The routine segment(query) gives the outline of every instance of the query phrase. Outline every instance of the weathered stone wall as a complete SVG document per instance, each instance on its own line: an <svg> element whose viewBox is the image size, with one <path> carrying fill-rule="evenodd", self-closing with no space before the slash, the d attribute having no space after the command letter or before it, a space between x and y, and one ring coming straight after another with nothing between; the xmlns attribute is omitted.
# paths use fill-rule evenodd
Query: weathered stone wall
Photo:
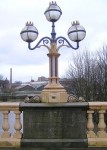
<svg viewBox="0 0 107 150"><path fill-rule="evenodd" d="M20 109L24 111L23 114L23 129L24 129L23 133L23 137L21 141L21 145L22 147L26 147L45 148L71 148L76 147L74 148L84 147L88 147L87 137L86 132L86 122L87 124L86 117L88 103L84 102L85 103L62 103L56 104L54 103L50 104L42 103L34 104L26 103L22 103L21 102Z"/></svg>

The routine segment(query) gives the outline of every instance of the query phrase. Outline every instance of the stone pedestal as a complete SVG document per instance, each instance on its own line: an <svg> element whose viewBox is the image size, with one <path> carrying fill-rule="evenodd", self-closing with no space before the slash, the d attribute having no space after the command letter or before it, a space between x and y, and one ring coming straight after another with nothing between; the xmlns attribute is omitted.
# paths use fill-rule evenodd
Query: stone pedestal
<svg viewBox="0 0 107 150"><path fill-rule="evenodd" d="M42 103L63 103L67 102L68 98L69 95L68 95L66 90L64 88L59 82L59 78L57 77L52 77L50 78L49 79L49 83L44 87L44 91L43 89L41 95L42 100L41 98Z"/></svg>
<svg viewBox="0 0 107 150"><path fill-rule="evenodd" d="M49 148L54 149L59 148L57 149L66 148L77 148L84 147L82 148L88 147L87 141L86 128L86 112L88 105L88 103L84 102L82 103L32 103L21 103L20 108L22 112L23 110L23 137L21 141L21 145L22 147L39 148Z"/></svg>
<svg viewBox="0 0 107 150"><path fill-rule="evenodd" d="M65 89L44 89L41 94L42 100L42 102L47 103L62 103L67 102L68 96L68 95Z"/></svg>

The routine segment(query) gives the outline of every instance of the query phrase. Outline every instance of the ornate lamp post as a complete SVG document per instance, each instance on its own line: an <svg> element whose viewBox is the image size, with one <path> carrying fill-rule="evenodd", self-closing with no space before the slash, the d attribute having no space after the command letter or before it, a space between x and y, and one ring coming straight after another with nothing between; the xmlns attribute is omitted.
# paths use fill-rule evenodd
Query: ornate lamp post
<svg viewBox="0 0 107 150"><path fill-rule="evenodd" d="M32 25L34 24L30 22L27 22L25 27L22 30L20 34L23 41L28 42L28 48L31 50L33 50L42 46L46 47L49 51L50 52L46 55L49 57L49 80L48 84L44 87L44 89L41 94L42 100L42 102L67 102L68 96L67 92L66 91L63 86L59 83L58 70L58 58L60 55L58 52L61 47L65 46L69 48L75 49L75 50L79 48L79 42L85 38L86 32L83 26L80 25L78 21L73 21L72 25L68 30L68 36L70 39L71 40L76 43L76 47L72 46L68 40L64 37L61 36L57 37L56 38L55 26L55 22L57 22L61 16L62 14L62 12L60 8L56 3L57 2L51 2L50 1L49 6L44 13L46 17L46 19L50 22L52 22L52 28L51 37L46 36L41 39L40 40L36 45L35 47L31 47L31 43L37 39L38 35L38 31L36 27Z"/></svg>

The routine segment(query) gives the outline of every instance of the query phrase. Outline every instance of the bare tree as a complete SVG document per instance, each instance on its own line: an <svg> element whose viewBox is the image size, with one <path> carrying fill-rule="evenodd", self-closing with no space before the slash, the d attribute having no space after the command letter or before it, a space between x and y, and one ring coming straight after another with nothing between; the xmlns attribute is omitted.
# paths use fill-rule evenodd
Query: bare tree
<svg viewBox="0 0 107 150"><path fill-rule="evenodd" d="M93 54L90 54L89 51L86 51L82 53L78 53L80 54L74 56L72 62L73 60L73 63L69 65L69 68L67 74L67 78L71 79L71 81L69 84L69 88L71 88L71 92L72 92L78 96L82 96L88 101L106 101L107 99L107 46L103 46L102 49L98 50L97 53Z"/></svg>
<svg viewBox="0 0 107 150"><path fill-rule="evenodd" d="M105 45L104 47L103 45L102 51L98 51L97 53L98 55L98 63L97 67L98 65L97 77L97 81L99 85L98 89L99 88L98 94L101 100L102 99L106 101L107 99L107 93L106 95L107 91L107 45Z"/></svg>
<svg viewBox="0 0 107 150"><path fill-rule="evenodd" d="M4 75L0 74L0 80L3 80L3 76Z"/></svg>

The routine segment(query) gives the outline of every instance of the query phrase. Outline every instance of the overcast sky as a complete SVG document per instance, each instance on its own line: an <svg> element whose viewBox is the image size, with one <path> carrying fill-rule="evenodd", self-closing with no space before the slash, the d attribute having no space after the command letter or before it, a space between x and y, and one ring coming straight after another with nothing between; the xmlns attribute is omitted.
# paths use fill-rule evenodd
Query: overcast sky
<svg viewBox="0 0 107 150"><path fill-rule="evenodd" d="M10 79L10 67L13 71L13 81L30 81L31 77L35 80L40 76L44 76L48 77L49 68L48 67L48 58L47 56L48 50L44 48L37 49L33 51L28 50L27 43L22 41L20 37L20 33L22 29L25 25L26 21L33 21L39 32L38 38L35 43L44 36L50 36L51 30L51 23L47 21L44 15L44 11L45 11L49 4L50 0L0 0L0 72L4 77ZM107 41L107 0L55 0L60 7L62 11L62 15L60 19L56 24L56 30L57 36L65 36L67 39L67 33L69 26L70 28L72 20L78 20L85 28L87 33L86 37L80 44L80 48L76 51L71 49L65 48L60 49L61 55L59 59L59 76L64 77L66 73L67 68L73 54L80 52L86 47L92 51L97 50L101 45Z"/></svg>

